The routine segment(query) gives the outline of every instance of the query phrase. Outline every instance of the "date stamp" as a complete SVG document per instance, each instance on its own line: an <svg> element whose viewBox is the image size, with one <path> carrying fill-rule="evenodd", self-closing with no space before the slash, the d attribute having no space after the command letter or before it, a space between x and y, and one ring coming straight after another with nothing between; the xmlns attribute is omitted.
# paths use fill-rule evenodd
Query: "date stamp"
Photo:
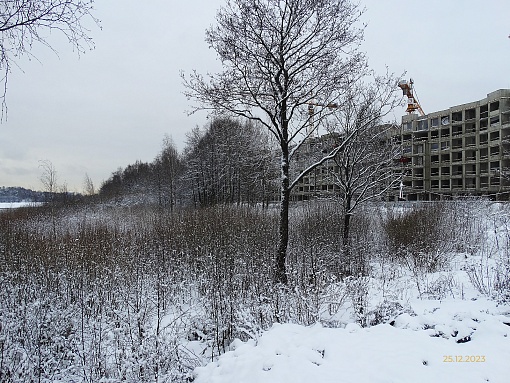
<svg viewBox="0 0 510 383"><path fill-rule="evenodd" d="M486 362L486 356L484 355L444 355L443 358L443 362L448 363L481 363Z"/></svg>

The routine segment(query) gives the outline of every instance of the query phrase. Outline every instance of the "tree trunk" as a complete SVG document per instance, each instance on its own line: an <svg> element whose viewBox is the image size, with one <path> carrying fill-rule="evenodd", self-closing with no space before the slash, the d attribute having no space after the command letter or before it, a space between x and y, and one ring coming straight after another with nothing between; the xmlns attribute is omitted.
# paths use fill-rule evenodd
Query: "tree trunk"
<svg viewBox="0 0 510 383"><path fill-rule="evenodd" d="M344 221L342 237L343 255L345 264L342 266L344 273L352 274L353 270L351 259L350 245L349 242L350 227L351 219L352 215L350 211L351 209L351 200L349 196L346 196L344 208Z"/></svg>
<svg viewBox="0 0 510 383"><path fill-rule="evenodd" d="M344 222L342 238L342 242L344 253L344 254L349 255L349 242L350 224L351 214L347 212L344 216Z"/></svg>
<svg viewBox="0 0 510 383"><path fill-rule="evenodd" d="M289 182L289 165L288 156L289 158L288 146L285 142L285 145L282 144L282 157L281 170L282 174L281 189L280 214L279 227L279 238L276 261L275 281L276 283L287 284L288 281L286 271L286 260L289 234L288 236L289 228L289 201L290 197Z"/></svg>

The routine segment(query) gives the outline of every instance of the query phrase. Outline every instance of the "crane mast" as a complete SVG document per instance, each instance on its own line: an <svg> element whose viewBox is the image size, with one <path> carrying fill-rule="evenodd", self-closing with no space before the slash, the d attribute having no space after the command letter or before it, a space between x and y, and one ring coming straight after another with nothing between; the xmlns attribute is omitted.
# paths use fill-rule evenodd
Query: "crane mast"
<svg viewBox="0 0 510 383"><path fill-rule="evenodd" d="M410 114L414 113L415 111L419 111L420 116L424 116L425 114L422 108L413 93L413 86L414 82L411 78L409 81L405 80L399 82L398 86L402 89L403 95L407 97L408 101L406 112Z"/></svg>
<svg viewBox="0 0 510 383"><path fill-rule="evenodd" d="M334 109L338 108L338 104L334 103L323 104L314 99L313 99L308 102L308 106L309 122L307 130L307 135L312 135L315 128L314 125L314 121L315 107L326 107L330 109Z"/></svg>

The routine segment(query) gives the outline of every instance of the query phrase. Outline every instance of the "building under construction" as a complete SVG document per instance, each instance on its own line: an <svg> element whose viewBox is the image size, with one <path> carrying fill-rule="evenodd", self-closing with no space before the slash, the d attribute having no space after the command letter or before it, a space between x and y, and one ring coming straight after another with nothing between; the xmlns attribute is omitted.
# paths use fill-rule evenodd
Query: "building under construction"
<svg viewBox="0 0 510 383"><path fill-rule="evenodd" d="M301 178L292 192L292 199L299 201L306 200L313 198L340 196L348 190L353 201L359 194L376 199L386 199L388 192L400 177L393 179L392 159L400 149L391 142L395 131L400 131L396 125L390 124L383 124L368 127L352 137L345 147L340 148L335 158L328 159ZM329 154L343 143L345 135L333 132L317 137L311 137L305 140L298 150L294 153L292 173L293 179L312 164L317 162Z"/></svg>
<svg viewBox="0 0 510 383"><path fill-rule="evenodd" d="M339 172L339 166L332 160L328 160L323 165L316 168L305 176L301 178L292 193L292 199L300 201L316 197L336 195L339 189L335 183L332 174ZM330 133L317 137L313 136L305 140L299 149L294 155L295 170L292 175L294 178L313 163L318 161L324 156L331 152L342 140L342 136L337 133Z"/></svg>
<svg viewBox="0 0 510 383"><path fill-rule="evenodd" d="M510 89L502 89L490 93L483 99L425 115L412 93L412 85L404 82L400 86L408 97L408 115L403 116L400 131L395 133L393 140L401 145L401 155L395 158L395 174L403 174L401 186L391 198L409 200L436 200L458 195L489 195L499 199L509 199L510 191Z"/></svg>

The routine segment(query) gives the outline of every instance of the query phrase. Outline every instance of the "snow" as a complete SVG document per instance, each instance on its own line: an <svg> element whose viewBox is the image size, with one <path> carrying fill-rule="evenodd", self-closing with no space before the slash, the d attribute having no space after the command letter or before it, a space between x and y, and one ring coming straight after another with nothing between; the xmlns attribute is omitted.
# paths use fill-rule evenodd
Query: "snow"
<svg viewBox="0 0 510 383"><path fill-rule="evenodd" d="M0 202L0 210L7 209L12 209L22 207L30 206L34 206L38 204L39 203L29 202Z"/></svg>
<svg viewBox="0 0 510 383"><path fill-rule="evenodd" d="M402 273L389 283L378 277L377 269L368 282L368 295L367 314L388 302L398 302L401 310L381 324L364 327L358 326L353 308L346 305L332 318L323 318L323 323L333 323L341 328L328 328L320 324L307 327L295 324L276 324L258 338L243 342L237 340L232 343L231 350L205 366L196 368L194 372L194 383L255 383L266 382L277 383L344 382L367 383L452 382L473 383L478 382L505 383L509 381L510 367L510 305L482 295L471 283L467 272L468 266L484 260L479 256L452 255L450 270L427 274L419 281L422 294L418 290L416 281L407 273Z"/></svg>
<svg viewBox="0 0 510 383"><path fill-rule="evenodd" d="M387 383L392 382L486 382L499 383L508 382L510 354L510 326L503 321L510 322L510 311L502 313L495 303L485 300L449 301L423 301L420 314L413 316L405 312L395 319L394 326L383 324L367 328L351 323L343 328L325 328L319 324L309 327L292 324L276 324L258 339L245 342L237 340L232 344L232 350L219 357L217 361L195 370L195 383L249 383L270 382L274 383L325 382ZM471 340L462 344L456 341L465 336L471 336ZM467 362L456 362L461 358Z"/></svg>
<svg viewBox="0 0 510 383"><path fill-rule="evenodd" d="M275 324L265 332L254 320L248 309L243 320L244 306L236 306L236 336L253 337L248 341L234 340L223 355L216 356L225 349L216 346L213 331L221 330L227 319L218 320L218 329L210 325L207 311L211 301L201 297L198 287L183 280L182 285L166 286L173 296L164 314L149 317L143 325L149 336L132 339L131 330L140 325L141 312L131 312L130 297L116 301L113 308L97 306L106 319L90 319L91 339L83 355L93 354L99 347L93 342L97 323L106 326L98 329L109 333L101 347L108 363L114 367L113 356L117 356L133 381L140 381L136 369L152 358L168 365L158 381L185 381L193 367L193 381L199 383L270 383L351 382L359 383L458 382L508 382L510 370L510 306L508 295L502 298L494 286L498 275L508 281L509 271L496 275L496 270L508 270L510 242L510 215L502 205L493 204L480 230L480 237L458 236L472 246L446 247L445 264L431 272L417 272L407 264L374 255L368 276L329 280L323 290L306 290L306 286L279 292L278 301L288 305L285 320L298 321L301 317L294 315L305 307L310 311L305 323L318 322L310 327L293 323ZM79 365L66 370L61 381L94 381L92 369L79 380ZM50 313L58 326L61 318L71 320L74 310L56 305ZM261 310L273 310L271 298L259 297L251 303ZM108 223L103 210L85 218ZM23 307L14 306L8 313L23 318ZM123 344L130 341L140 348L124 353ZM77 226L85 221L81 213L68 221ZM360 293L365 295L362 316L357 312ZM27 315L35 329L40 318L32 314ZM18 348L16 331L12 331L12 349ZM21 344L20 348L28 355L36 349ZM39 310L39 304L37 300L30 306L36 314ZM149 302L154 297L147 293L141 301ZM478 271L478 280L473 280L473 268ZM117 219L116 224L122 227L124 219ZM27 359L26 366L38 368ZM107 322L110 316L116 318L114 323ZM150 313L149 303L142 309ZM127 304L127 314L123 311L122 304ZM7 208L19 207L9 203ZM50 331L60 331L57 326Z"/></svg>

